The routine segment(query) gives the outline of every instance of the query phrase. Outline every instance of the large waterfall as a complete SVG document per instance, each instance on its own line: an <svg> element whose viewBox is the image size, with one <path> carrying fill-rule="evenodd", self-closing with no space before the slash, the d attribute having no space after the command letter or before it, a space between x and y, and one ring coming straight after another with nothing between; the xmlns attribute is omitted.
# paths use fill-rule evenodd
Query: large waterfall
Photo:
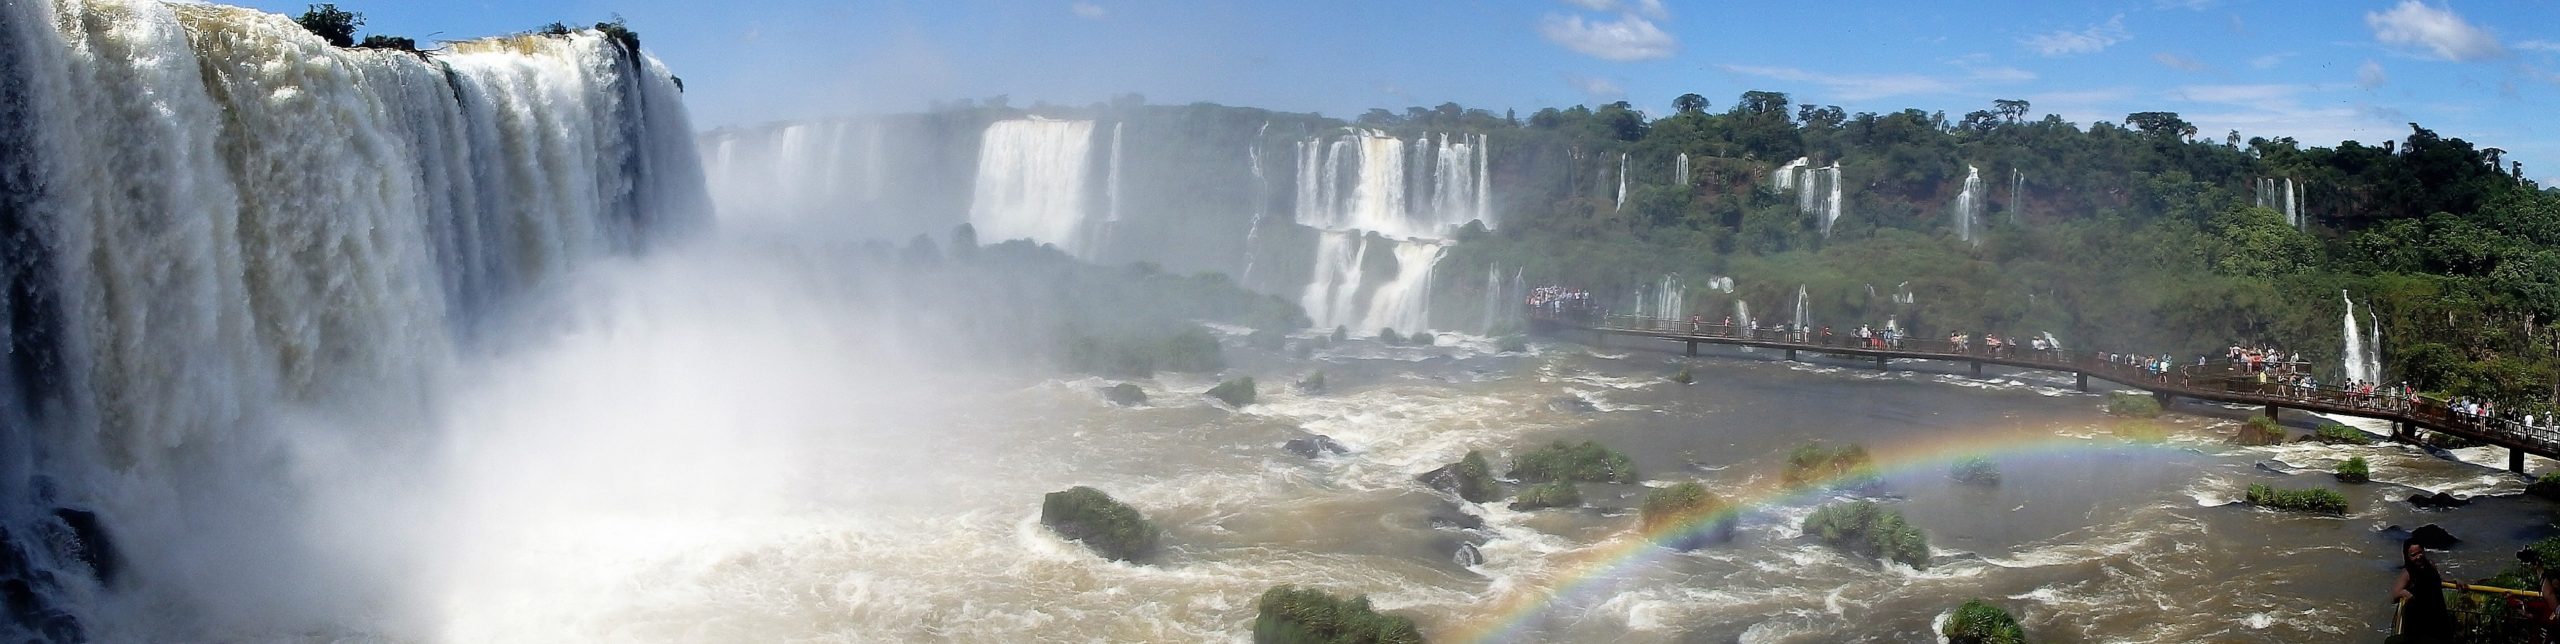
<svg viewBox="0 0 2560 644"><path fill-rule="evenodd" d="M1960 240L1977 243L1976 230L1983 207L1982 184L1978 169L1969 164L1967 175L1953 208L1953 215L1955 232Z"/></svg>
<svg viewBox="0 0 2560 644"><path fill-rule="evenodd" d="M1836 161L1829 166L1821 168L1809 167L1810 159L1801 157L1783 165L1772 174L1776 189L1782 193L1792 190L1797 193L1799 211L1817 217L1816 225L1823 236L1828 237L1843 212L1841 165Z"/></svg>
<svg viewBox="0 0 2560 644"><path fill-rule="evenodd" d="M2343 374L2350 380L2369 382L2378 382L2382 375L2382 365L2379 353L2380 345L2378 320L2373 324L2369 334L2362 329L2356 315L2354 302L2343 289L2341 295L2345 305L2342 328L2343 345L2342 350Z"/></svg>
<svg viewBox="0 0 2560 644"><path fill-rule="evenodd" d="M1298 143L1296 222L1320 230L1313 274L1299 300L1317 325L1354 327L1365 333L1385 326L1409 331L1426 328L1430 320L1428 302L1432 272L1447 250L1450 232L1472 220L1490 224L1487 141L1483 135L1424 135L1411 142L1374 131L1352 130L1336 136L1312 138ZM1384 253L1396 268L1392 278L1369 275L1372 253Z"/></svg>
<svg viewBox="0 0 2560 644"><path fill-rule="evenodd" d="M1686 188L1691 184L1691 164L1690 157L1685 153L1679 153L1675 159L1674 180L1676 185Z"/></svg>
<svg viewBox="0 0 2560 644"><path fill-rule="evenodd" d="M1054 245L1074 255L1085 256L1090 250L1086 190L1094 123L1092 121L1034 119L999 121L984 130L969 219L980 239L991 241L1025 239Z"/></svg>
<svg viewBox="0 0 2560 644"><path fill-rule="evenodd" d="M2302 228L2305 222L2301 213L2300 198L2295 181L2288 177L2280 180L2272 178L2262 178L2256 183L2255 198L2257 206L2280 212L2291 227Z"/></svg>
<svg viewBox="0 0 2560 644"><path fill-rule="evenodd" d="M393 51L335 49L283 17L223 6L135 1L66 2L0 1L0 253L5 253L8 367L0 373L0 571L14 614L0 622L0 640L21 641L20 628L74 640L85 627L104 640L262 637L204 632L158 620L266 621L237 613L291 606L296 615L354 615L400 598L353 592L382 570L340 563L320 526L296 525L301 496L340 492L303 488L304 481L360 465L345 454L403 442L324 421L421 414L430 380L473 342L475 323L512 294L556 278L589 257L644 248L659 231L707 216L708 202L678 87L660 64L594 32L456 43L431 58ZM116 603L85 569L50 507L90 510L123 555ZM109 618L107 603L151 614L152 620ZM289 416L306 430L279 430Z"/></svg>

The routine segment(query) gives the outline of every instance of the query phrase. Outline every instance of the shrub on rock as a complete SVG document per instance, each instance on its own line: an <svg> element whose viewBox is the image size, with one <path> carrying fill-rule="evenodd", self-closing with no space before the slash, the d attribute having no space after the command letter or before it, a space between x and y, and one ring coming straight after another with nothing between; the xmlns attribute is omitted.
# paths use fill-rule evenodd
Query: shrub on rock
<svg viewBox="0 0 2560 644"><path fill-rule="evenodd" d="M1551 481L1522 489L1513 503L1509 506L1511 510L1520 511L1562 507L1573 507L1581 505L1581 499L1577 490L1572 483L1565 481Z"/></svg>
<svg viewBox="0 0 2560 644"><path fill-rule="evenodd" d="M2106 412L2112 415L2139 418L2154 418L2163 414L2163 409L2156 399L2147 394L2128 392L2114 392L2107 395Z"/></svg>
<svg viewBox="0 0 2560 644"><path fill-rule="evenodd" d="M1943 626L1941 632L1950 644L2023 644L2026 640L2022 627L2007 611L1977 598L1962 604Z"/></svg>
<svg viewBox="0 0 2560 644"><path fill-rule="evenodd" d="M1929 551L1924 534L1906 521L1899 512L1868 501L1824 505L1807 518L1803 525L1803 533L1852 554L1905 563L1915 568L1926 569L1929 564Z"/></svg>
<svg viewBox="0 0 2560 644"><path fill-rule="evenodd" d="M1986 458L1978 457L1971 457L1958 462L1951 469L1951 478L1959 482L1983 485L1995 485L2000 482L2001 474L1995 463Z"/></svg>
<svg viewBox="0 0 2560 644"><path fill-rule="evenodd" d="M2348 510L2347 501L2343 495L2335 491L2322 488L2296 489L2278 488L2264 484L2251 484L2247 490L2245 500L2250 504L2284 511L2331 514L2345 514Z"/></svg>
<svg viewBox="0 0 2560 644"><path fill-rule="evenodd" d="M1295 384L1302 393L1315 394L1323 393L1326 389L1326 381L1324 372L1319 371L1312 373Z"/></svg>
<svg viewBox="0 0 2560 644"><path fill-rule="evenodd" d="M2342 481L2352 483L2363 483L2370 481L2370 473L2369 464L2363 456L2354 456L2342 462L2336 467L2335 476Z"/></svg>
<svg viewBox="0 0 2560 644"><path fill-rule="evenodd" d="M1043 499L1041 522L1065 539L1081 542L1106 558L1134 562L1152 553L1160 537L1160 530L1135 509L1092 487L1078 486L1064 491L1048 493Z"/></svg>
<svg viewBox="0 0 2560 644"><path fill-rule="evenodd" d="M2271 419L2256 415L2245 422L2233 439L2233 443L2245 446L2275 445L2284 441L2285 431Z"/></svg>
<svg viewBox="0 0 2560 644"><path fill-rule="evenodd" d="M1654 534L1661 530L1679 530L1680 534L1667 536L1665 544L1678 550L1693 550L1711 542L1730 541L1737 523L1734 517L1720 515L1730 508L1729 504L1697 482L1683 482L1675 485L1650 491L1640 507L1640 523L1643 533Z"/></svg>
<svg viewBox="0 0 2560 644"><path fill-rule="evenodd" d="M1584 482L1632 483L1637 479L1631 459L1624 454L1611 450L1588 440L1576 446L1560 440L1546 447L1518 455L1513 459L1509 475L1522 481L1533 482L1561 481Z"/></svg>
<svg viewBox="0 0 2560 644"><path fill-rule="evenodd" d="M2373 443L2372 437L2360 430L2341 424L2332 424L2321 425L2316 431L2314 439L2327 444L2340 445L2369 445Z"/></svg>
<svg viewBox="0 0 2560 644"><path fill-rule="evenodd" d="M1851 485L1867 482L1873 476L1869 471L1872 459L1861 445L1851 444L1834 448L1819 441L1798 447L1790 453L1784 481L1789 487L1836 480Z"/></svg>
<svg viewBox="0 0 2560 644"><path fill-rule="evenodd" d="M1417 644L1425 641L1411 619L1376 612L1364 596L1343 600L1322 591L1283 585L1266 590L1258 602L1253 638L1256 644Z"/></svg>
<svg viewBox="0 0 2560 644"><path fill-rule="evenodd" d="M1427 331L1418 331L1407 338L1407 344L1415 346L1432 346L1436 345L1437 337L1433 334Z"/></svg>
<svg viewBox="0 0 2560 644"><path fill-rule="evenodd" d="M1685 385L1693 384L1694 378L1692 371L1689 367L1684 366L1672 377L1672 381Z"/></svg>
<svg viewBox="0 0 2560 644"><path fill-rule="evenodd" d="M1417 479L1429 487L1454 494L1469 502L1484 503L1499 499L1502 493L1501 484L1492 477L1487 459L1478 451L1470 451L1460 461L1420 475Z"/></svg>
<svg viewBox="0 0 2560 644"><path fill-rule="evenodd" d="M1253 404L1257 398L1256 384L1250 376L1226 381L1205 392L1207 395L1225 402L1231 406L1240 408Z"/></svg>

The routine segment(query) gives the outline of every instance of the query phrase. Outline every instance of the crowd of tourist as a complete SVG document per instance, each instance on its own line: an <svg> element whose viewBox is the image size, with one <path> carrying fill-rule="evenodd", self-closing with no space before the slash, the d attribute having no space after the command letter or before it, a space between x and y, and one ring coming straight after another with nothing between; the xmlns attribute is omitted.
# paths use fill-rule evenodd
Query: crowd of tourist
<svg viewBox="0 0 2560 644"><path fill-rule="evenodd" d="M1587 291L1559 286L1540 286L1532 289L1527 298L1527 304L1534 310L1552 313L1562 313L1568 311L1584 311L1591 307L1591 294Z"/></svg>

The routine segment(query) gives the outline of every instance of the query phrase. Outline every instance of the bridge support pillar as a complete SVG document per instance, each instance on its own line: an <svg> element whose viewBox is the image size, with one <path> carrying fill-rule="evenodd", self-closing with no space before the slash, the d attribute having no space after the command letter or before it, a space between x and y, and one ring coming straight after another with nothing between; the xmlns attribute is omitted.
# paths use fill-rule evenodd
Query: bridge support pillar
<svg viewBox="0 0 2560 644"><path fill-rule="evenodd" d="M1686 341L1686 355L1690 357L1695 357L1699 355L1698 351L1699 343L1695 341Z"/></svg>
<svg viewBox="0 0 2560 644"><path fill-rule="evenodd" d="M1786 360L1791 361L1797 361L1797 349L1790 348L1785 351Z"/></svg>
<svg viewBox="0 0 2560 644"><path fill-rule="evenodd" d="M1888 371L1890 370L1885 356L1880 355L1875 357L1877 369L1881 371Z"/></svg>
<svg viewBox="0 0 2560 644"><path fill-rule="evenodd" d="M2265 416L2271 420L2279 420L2279 408L2275 405L2271 404L2266 406L2265 411Z"/></svg>
<svg viewBox="0 0 2560 644"><path fill-rule="evenodd" d="M2525 470L2524 461L2525 454L2520 449L2510 448L2510 453L2508 461L2508 468L2512 473L2523 474Z"/></svg>
<svg viewBox="0 0 2560 644"><path fill-rule="evenodd" d="M1978 361L1970 362L1971 373L1972 377L1979 378L1982 376L1983 370L1982 363Z"/></svg>
<svg viewBox="0 0 2560 644"><path fill-rule="evenodd" d="M2088 376L2086 373L2076 373L2076 386L2079 392L2089 392Z"/></svg>
<svg viewBox="0 0 2560 644"><path fill-rule="evenodd" d="M2172 396L2166 392L2153 392L2152 395L2156 403L2164 409L2170 406Z"/></svg>
<svg viewBox="0 0 2560 644"><path fill-rule="evenodd" d="M1593 343L1596 348L1605 349L1607 335L1604 331L1593 330Z"/></svg>

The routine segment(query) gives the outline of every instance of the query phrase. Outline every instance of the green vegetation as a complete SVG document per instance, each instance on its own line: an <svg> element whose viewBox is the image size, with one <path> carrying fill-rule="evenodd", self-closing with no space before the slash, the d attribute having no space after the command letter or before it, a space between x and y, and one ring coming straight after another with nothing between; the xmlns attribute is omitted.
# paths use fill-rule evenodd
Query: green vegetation
<svg viewBox="0 0 2560 644"><path fill-rule="evenodd" d="M2235 444L2246 446L2259 446L2279 444L2285 440L2286 432L2274 420L2261 416L2254 416L2245 421L2231 441Z"/></svg>
<svg viewBox="0 0 2560 644"><path fill-rule="evenodd" d="M1081 542L1106 558L1125 561L1137 561L1153 551L1160 537L1160 530L1136 510L1091 487L1079 486L1067 490L1047 494L1043 501L1041 522L1066 539Z"/></svg>
<svg viewBox="0 0 2560 644"><path fill-rule="evenodd" d="M1572 482L1558 480L1530 486L1520 490L1510 509L1519 511L1561 507L1573 507L1581 504L1581 499L1577 489Z"/></svg>
<svg viewBox="0 0 2560 644"><path fill-rule="evenodd" d="M1674 382L1685 385L1693 384L1694 380L1694 375L1689 367L1684 366L1670 379Z"/></svg>
<svg viewBox="0 0 2560 644"><path fill-rule="evenodd" d="M1108 387L1104 387L1100 390L1105 399L1113 404L1124 406L1132 406L1146 404L1148 397L1142 388L1130 383L1120 383Z"/></svg>
<svg viewBox="0 0 2560 644"><path fill-rule="evenodd" d="M2372 437L2364 432L2346 425L2332 423L2322 425L2317 428L2313 437L2320 442L2329 444L2358 445L2369 445L2373 443Z"/></svg>
<svg viewBox="0 0 2560 644"><path fill-rule="evenodd" d="M1956 481L1972 484L1995 485L2001 481L2001 474L1995 463L1984 457L1968 457L1954 464L1949 475Z"/></svg>
<svg viewBox="0 0 2560 644"><path fill-rule="evenodd" d="M1548 446L1515 456L1508 476L1522 481L1534 483L1551 481L1633 483L1637 478L1630 458L1589 440L1575 446L1559 439Z"/></svg>
<svg viewBox="0 0 2560 644"><path fill-rule="evenodd" d="M1730 508L1726 501L1697 482L1683 482L1672 486L1653 490L1648 493L1640 508L1640 523L1642 530L1649 533L1661 527L1693 523L1715 515Z"/></svg>
<svg viewBox="0 0 2560 644"><path fill-rule="evenodd" d="M1805 534L1853 554L1898 562L1920 569L1929 567L1929 552L1925 535L1907 522L1899 512L1868 501L1827 504L1806 518L1803 528Z"/></svg>
<svg viewBox="0 0 2560 644"><path fill-rule="evenodd" d="M1476 503L1486 503L1500 498L1502 491L1500 483L1493 478L1488 461L1479 451L1471 450L1459 462L1444 469L1454 476L1454 489L1462 499Z"/></svg>
<svg viewBox="0 0 2560 644"><path fill-rule="evenodd" d="M2347 502L2343 494L2323 488L2296 489L2278 488L2264 484L2252 484L2246 491L2246 503L2283 511L2335 514L2345 514L2348 510Z"/></svg>
<svg viewBox="0 0 2560 644"><path fill-rule="evenodd" d="M1240 408L1254 404L1257 398L1256 384L1251 377L1244 377L1223 382L1207 391L1206 395L1224 402L1231 406Z"/></svg>
<svg viewBox="0 0 2560 644"><path fill-rule="evenodd" d="M2112 392L2107 395L2106 413L2117 416L2136 418L2155 418L2163 414L2163 408L2156 399L2147 394L2135 392Z"/></svg>
<svg viewBox="0 0 2560 644"><path fill-rule="evenodd" d="M2363 456L2354 456L2338 464L2335 470L2335 477L2341 481L2351 483L2363 483L2370 481L2370 473L2369 464Z"/></svg>
<svg viewBox="0 0 2560 644"><path fill-rule="evenodd" d="M345 48L355 45L354 35L357 28L365 24L365 20L360 13L341 10L334 4L316 4L307 6L307 11L295 19L299 25L336 47Z"/></svg>
<svg viewBox="0 0 2560 644"><path fill-rule="evenodd" d="M1379 342L1389 345L1401 345L1407 343L1407 338L1392 328L1383 328L1376 337Z"/></svg>
<svg viewBox="0 0 2560 644"><path fill-rule="evenodd" d="M2425 439L2427 445L2435 448L2449 450L2479 447L2484 444L2458 435L2438 432L2428 432Z"/></svg>
<svg viewBox="0 0 2560 644"><path fill-rule="evenodd" d="M2016 619L2003 609L1979 599L1971 599L1960 606L1942 628L1941 633L1952 644L2023 644L2026 640L2024 631Z"/></svg>
<svg viewBox="0 0 2560 644"><path fill-rule="evenodd" d="M383 49L414 53L419 53L416 41L410 38L377 34L367 36L354 46L358 48L377 49Z"/></svg>
<svg viewBox="0 0 2560 644"><path fill-rule="evenodd" d="M1270 588L1260 598L1253 633L1255 644L1419 644L1425 641L1411 619L1376 612L1364 595L1346 601L1316 589L1302 589L1284 585Z"/></svg>
<svg viewBox="0 0 2560 644"><path fill-rule="evenodd" d="M1790 453L1784 481L1790 487L1833 481L1846 485L1862 484L1871 480L1870 457L1863 446L1854 443L1834 448L1818 441L1798 447Z"/></svg>
<svg viewBox="0 0 2560 644"><path fill-rule="evenodd" d="M1517 335L1511 335L1500 338L1497 343L1497 348L1500 352L1509 353L1526 353L1529 349L1529 344L1526 337Z"/></svg>

